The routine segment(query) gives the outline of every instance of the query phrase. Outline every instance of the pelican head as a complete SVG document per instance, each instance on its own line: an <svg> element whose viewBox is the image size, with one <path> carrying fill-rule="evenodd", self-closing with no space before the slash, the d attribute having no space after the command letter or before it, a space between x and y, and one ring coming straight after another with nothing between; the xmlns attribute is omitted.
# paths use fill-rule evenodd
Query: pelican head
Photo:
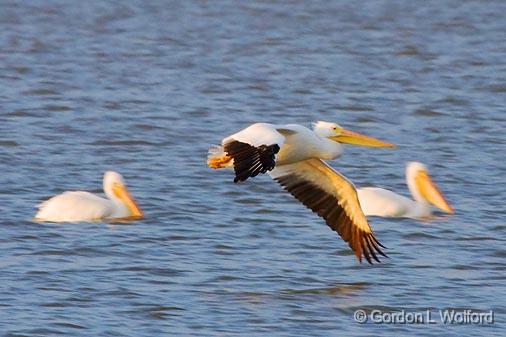
<svg viewBox="0 0 506 337"><path fill-rule="evenodd" d="M443 211L450 214L454 212L434 183L429 176L427 167L421 163L417 162L409 162L406 167L406 176L407 184L415 200L419 202L431 204Z"/></svg>
<svg viewBox="0 0 506 337"><path fill-rule="evenodd" d="M104 173L103 184L104 191L108 198L112 200L125 206L129 213L131 218L141 218L143 215L143 213L129 193L122 177L119 173L112 171L108 171Z"/></svg>
<svg viewBox="0 0 506 337"><path fill-rule="evenodd" d="M386 147L391 148L396 146L390 143L384 142L376 138L370 137L351 131L345 129L336 123L332 123L323 121L318 121L313 124L313 131L322 137L324 137L340 143L349 144L360 146L373 147Z"/></svg>

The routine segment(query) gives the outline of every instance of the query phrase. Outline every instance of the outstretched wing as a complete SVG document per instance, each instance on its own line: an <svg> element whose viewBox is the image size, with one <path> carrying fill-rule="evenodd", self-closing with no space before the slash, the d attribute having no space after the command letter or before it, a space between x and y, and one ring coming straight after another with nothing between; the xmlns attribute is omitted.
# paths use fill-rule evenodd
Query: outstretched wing
<svg viewBox="0 0 506 337"><path fill-rule="evenodd" d="M317 159L310 159L305 161L298 162L293 164L277 166L274 170L270 172L271 177L279 183L296 198L307 207L324 219L330 228L337 232L355 253L357 258L360 262L363 255L368 262L372 264L371 257L380 263L376 253L386 256L379 247L383 247L374 236L365 216L361 209L356 190L352 183L321 160Z"/></svg>
<svg viewBox="0 0 506 337"><path fill-rule="evenodd" d="M226 138L221 142L225 153L233 159L233 163L235 174L234 182L244 181L250 177L254 177L260 173L265 173L275 168L276 156L285 140L285 137L278 131L274 125L265 123L256 123Z"/></svg>

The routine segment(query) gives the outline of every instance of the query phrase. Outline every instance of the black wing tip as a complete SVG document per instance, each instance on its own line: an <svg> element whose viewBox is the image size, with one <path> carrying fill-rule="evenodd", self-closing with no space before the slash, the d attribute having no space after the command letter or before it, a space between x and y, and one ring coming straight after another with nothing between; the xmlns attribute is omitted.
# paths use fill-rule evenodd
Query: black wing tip
<svg viewBox="0 0 506 337"><path fill-rule="evenodd" d="M374 235L371 234L371 238L373 239L376 244L385 249L389 249L388 248L381 244L374 236Z"/></svg>
<svg viewBox="0 0 506 337"><path fill-rule="evenodd" d="M338 234L349 246L355 253L357 259L361 264L363 257L369 264L380 263L379 255L389 258L379 247L386 249L374 236L372 232L361 229L356 225L344 210L342 205L336 202L334 196L324 196L328 193L309 181L298 181L292 177L297 173L292 173L272 178L277 182L303 204L324 219L328 226ZM307 194L309 185L312 192Z"/></svg>
<svg viewBox="0 0 506 337"><path fill-rule="evenodd" d="M235 174L234 183L244 181L251 177L255 177L260 173L265 173L275 168L275 155L280 151L280 146L277 144L254 146L240 141L233 140L224 145L224 149L227 154L234 159L234 168Z"/></svg>
<svg viewBox="0 0 506 337"><path fill-rule="evenodd" d="M363 236L363 241L361 245L361 253L358 257L359 263L362 263L362 255L367 262L371 265L375 264L372 259L374 259L378 264L383 262L378 258L377 253L381 255L386 258L390 258L378 247L378 245L386 249L387 248L380 244L378 240L374 236L371 232L368 234Z"/></svg>

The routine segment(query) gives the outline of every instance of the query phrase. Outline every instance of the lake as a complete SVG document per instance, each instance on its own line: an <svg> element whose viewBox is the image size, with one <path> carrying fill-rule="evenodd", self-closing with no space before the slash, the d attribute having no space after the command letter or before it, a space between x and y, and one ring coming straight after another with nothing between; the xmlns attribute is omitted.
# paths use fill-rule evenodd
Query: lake
<svg viewBox="0 0 506 337"><path fill-rule="evenodd" d="M0 12L0 198L2 213L0 224L0 330L4 336L284 336L393 335L458 336L469 334L504 337L506 242L505 180L506 120L506 2L502 1L262 1L25 1L3 0ZM208 147L253 122L296 123L308 126L315 120L337 122L346 128L397 144L396 150L347 147L343 156L330 164L359 186L381 186L408 196L404 178L405 163L416 159L428 165L432 177L456 212L451 217L439 213L430 221L370 218L370 224L389 257L379 265L359 264L346 244L319 219L265 175L234 185L231 171L214 171L205 166ZM111 169L120 172L146 216L142 221L126 223L32 223L37 203L63 191L80 189L102 194L102 172ZM390 312L432 313L438 324L355 323L355 310ZM447 309L494 312L494 324L441 324L437 311Z"/></svg>

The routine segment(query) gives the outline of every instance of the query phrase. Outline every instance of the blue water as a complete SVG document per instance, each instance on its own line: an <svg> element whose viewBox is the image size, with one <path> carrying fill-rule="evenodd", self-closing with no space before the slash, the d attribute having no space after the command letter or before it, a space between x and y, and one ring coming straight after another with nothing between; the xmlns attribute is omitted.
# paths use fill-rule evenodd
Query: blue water
<svg viewBox="0 0 506 337"><path fill-rule="evenodd" d="M255 1L123 1L4 1L0 2L0 262L0 332L6 336L282 336L395 335L460 336L464 334L503 336L506 307L505 275L506 125L506 2L500 1ZM417 159L429 167L434 180L457 212L452 216L439 215L431 221L370 218L371 225L390 258L379 265L358 264L348 246L317 217L294 200L265 175L236 186L231 172L209 170L204 163L208 146L255 121L305 124L318 119L337 122L348 128L398 144L395 150L346 147L346 153L332 165L359 186L374 185L405 193L404 162ZM120 224L95 223L45 224L31 222L37 203L65 190L80 189L101 193L101 176L106 169L118 170L147 216L142 221ZM494 325L358 324L353 319L354 310L411 311L448 309L494 311Z"/></svg>

